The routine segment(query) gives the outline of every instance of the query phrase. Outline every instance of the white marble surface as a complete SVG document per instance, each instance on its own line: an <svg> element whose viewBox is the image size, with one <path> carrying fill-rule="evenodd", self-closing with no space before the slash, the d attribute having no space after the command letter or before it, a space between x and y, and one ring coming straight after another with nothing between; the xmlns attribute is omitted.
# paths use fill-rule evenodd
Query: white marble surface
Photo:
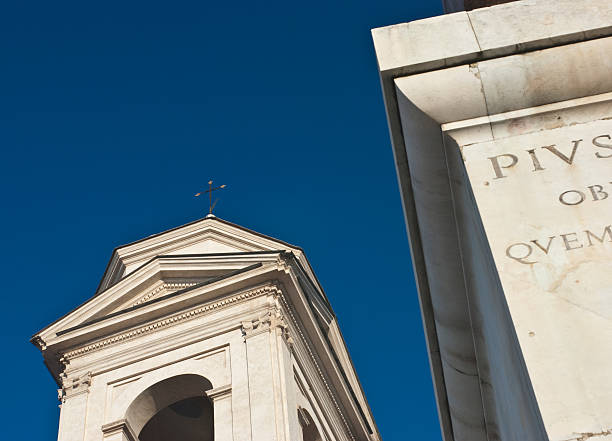
<svg viewBox="0 0 612 441"><path fill-rule="evenodd" d="M612 172L612 120L601 120L466 146L462 149L466 167L499 274L544 421L551 440L570 439L573 433L601 432L612 427L612 380L609 367L612 357ZM514 166L495 171L492 160L508 165L518 158ZM594 146L593 139L608 148ZM535 154L536 164L528 150Z"/></svg>
<svg viewBox="0 0 612 441"><path fill-rule="evenodd" d="M612 224L612 148L612 84L611 80L612 4L606 0L545 1L523 1L372 30L408 229L444 441L502 440L506 441L543 440L559 441L604 439L612 430L609 412L612 397L610 315L612 308L612 238L607 228ZM533 262L515 258L521 250L529 252Z"/></svg>

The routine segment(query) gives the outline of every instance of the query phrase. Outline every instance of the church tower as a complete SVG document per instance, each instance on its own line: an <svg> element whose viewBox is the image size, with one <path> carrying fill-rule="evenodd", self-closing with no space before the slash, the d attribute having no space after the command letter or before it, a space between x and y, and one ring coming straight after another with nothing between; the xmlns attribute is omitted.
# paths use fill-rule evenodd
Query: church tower
<svg viewBox="0 0 612 441"><path fill-rule="evenodd" d="M38 333L31 340L41 351L46 365L59 385L58 396L61 403L58 441L380 441L380 437L330 304L301 249L209 215L204 219L116 248L94 296Z"/></svg>

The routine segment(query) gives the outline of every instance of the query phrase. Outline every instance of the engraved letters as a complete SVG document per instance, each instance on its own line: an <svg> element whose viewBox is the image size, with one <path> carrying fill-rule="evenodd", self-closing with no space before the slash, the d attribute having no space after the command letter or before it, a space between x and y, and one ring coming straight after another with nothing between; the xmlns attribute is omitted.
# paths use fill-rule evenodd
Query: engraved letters
<svg viewBox="0 0 612 441"><path fill-rule="evenodd" d="M582 138L576 140L571 140L569 147L553 144L525 150L527 161L524 160L523 155L519 155L510 153L505 153L487 158L491 164L494 180L506 178L510 175L509 170L515 167L520 167L523 162L527 162L531 172L541 172L556 164L565 164L572 167L578 161L579 153L587 147ZM599 159L612 158L612 136L609 134L603 134L593 138L587 148L593 149L593 157Z"/></svg>
<svg viewBox="0 0 612 441"><path fill-rule="evenodd" d="M554 144L535 146L527 146L510 152L506 151L483 159L487 161L487 168L494 182L504 185L527 187L531 189L540 197L549 198L551 204L560 204L570 218L585 219L587 211L580 207L592 206L607 209L612 202L612 179L606 181L579 183L579 176L590 176L589 172L593 167L593 163L604 165L601 160L611 159L609 163L612 170L612 133L606 133L595 136L578 136ZM540 236L539 229L536 237L526 238L508 244L505 249L505 257L523 265L532 265L542 262L555 263L558 255L568 253L575 255L594 247L610 247L612 242L612 225L600 225L587 228L577 226L569 227L569 231L545 233ZM570 183L563 189L563 182L558 182L560 177ZM534 209L533 202L525 206ZM534 181L525 181L532 176ZM490 185L490 181L485 181L484 185ZM519 194L525 194L522 188Z"/></svg>
<svg viewBox="0 0 612 441"><path fill-rule="evenodd" d="M574 189L565 191L559 195L559 201L564 205L573 206L581 204L587 199L595 202L604 200L608 198L610 193L604 189L604 185L594 184L596 185L591 185L586 188L587 191L576 190Z"/></svg>
<svg viewBox="0 0 612 441"><path fill-rule="evenodd" d="M511 244L506 248L506 256L522 264L533 264L538 263L539 259L549 254L552 250L568 252L586 247L601 246L612 242L612 225L608 225L600 229L592 231L588 229L583 231L566 233L550 236L546 239L534 239L527 242L519 242Z"/></svg>
<svg viewBox="0 0 612 441"><path fill-rule="evenodd" d="M593 139L593 144L597 147L608 149L612 150L612 139L610 135L600 135L602 136L598 136ZM601 158L608 158L612 157L612 151L605 155L600 152L596 152L596 157ZM604 143L604 139L608 139L608 143Z"/></svg>

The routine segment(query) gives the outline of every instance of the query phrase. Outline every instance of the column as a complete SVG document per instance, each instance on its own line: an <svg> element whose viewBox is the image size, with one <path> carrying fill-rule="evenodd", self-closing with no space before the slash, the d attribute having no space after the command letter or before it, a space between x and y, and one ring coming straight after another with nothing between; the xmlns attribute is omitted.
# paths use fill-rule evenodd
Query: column
<svg viewBox="0 0 612 441"><path fill-rule="evenodd" d="M294 399L293 382L293 374L291 369L290 340L288 333L288 326L278 305L274 304L269 311L257 319L243 323L243 331L247 352L247 360L249 387L249 394L251 413L251 432L253 441L288 441L294 439L296 431L300 430L297 425L297 406Z"/></svg>
<svg viewBox="0 0 612 441"><path fill-rule="evenodd" d="M58 390L58 397L61 402L61 406L60 421L58 435L58 441L82 441L84 437L87 408L87 402L89 387L91 383L91 374L88 373L79 377L70 379L66 378L63 379L64 388Z"/></svg>

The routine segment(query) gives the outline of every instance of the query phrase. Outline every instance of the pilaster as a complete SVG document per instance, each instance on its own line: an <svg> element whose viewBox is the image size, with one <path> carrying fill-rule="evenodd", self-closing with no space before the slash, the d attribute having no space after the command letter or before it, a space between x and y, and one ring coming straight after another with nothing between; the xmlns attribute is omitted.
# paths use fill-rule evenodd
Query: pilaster
<svg viewBox="0 0 612 441"><path fill-rule="evenodd" d="M60 422L59 426L58 441L79 441L83 440L85 429L87 410L87 401L92 379L90 372L78 377L68 378L63 378L63 387L58 390L58 398L61 403Z"/></svg>
<svg viewBox="0 0 612 441"><path fill-rule="evenodd" d="M242 322L242 328L246 347L249 385L249 393L251 408L252 441L287 441L295 439L293 435L299 431L299 424L296 418L290 417L292 407L288 405L288 401L295 402L295 393L291 375L286 374L291 371L291 359L290 348L292 341L288 331L288 326L280 307L273 300L271 308L257 319Z"/></svg>

